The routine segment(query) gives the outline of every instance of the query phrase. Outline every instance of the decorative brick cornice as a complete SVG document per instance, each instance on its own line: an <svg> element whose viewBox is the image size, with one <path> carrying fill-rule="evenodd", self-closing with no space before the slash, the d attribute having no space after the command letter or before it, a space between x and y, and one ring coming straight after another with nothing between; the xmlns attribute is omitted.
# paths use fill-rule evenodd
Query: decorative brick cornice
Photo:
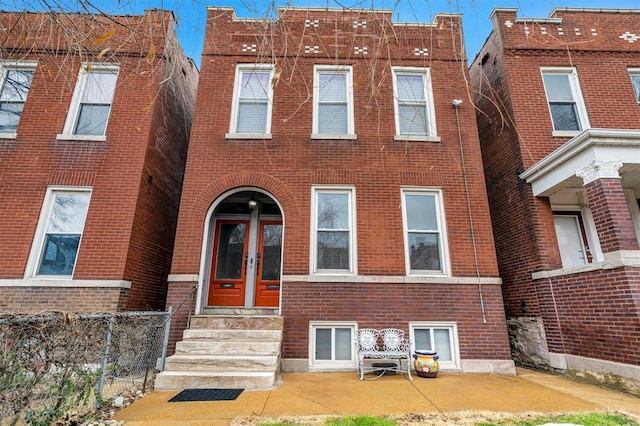
<svg viewBox="0 0 640 426"><path fill-rule="evenodd" d="M591 164L576 170L576 176L581 177L585 185L598 179L605 178L620 178L618 171L623 165L622 161L600 161L595 160Z"/></svg>

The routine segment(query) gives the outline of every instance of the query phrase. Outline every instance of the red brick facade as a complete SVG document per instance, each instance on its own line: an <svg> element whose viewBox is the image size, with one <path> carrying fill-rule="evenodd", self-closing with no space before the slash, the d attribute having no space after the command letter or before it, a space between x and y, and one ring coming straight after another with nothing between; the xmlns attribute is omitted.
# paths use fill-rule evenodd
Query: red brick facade
<svg viewBox="0 0 640 426"><path fill-rule="evenodd" d="M638 214L637 159L640 110L632 82L635 68L640 67L640 45L633 33L640 23L638 11L618 11L558 8L548 19L516 18L516 9L496 9L492 15L494 30L469 69L474 88L480 139L507 318L538 317L543 319L549 354L548 366L563 369L594 370L599 374L614 374L630 380L640 363L637 351L640 341L638 299ZM565 105L573 105L578 129L569 131L551 120L560 90L570 99ZM583 244L581 258L574 257L562 218L576 217L575 245ZM553 73L567 79L564 88L545 87L545 76ZM636 390L640 384L630 381L625 386ZM598 367L586 366L590 359L599 362ZM612 362L626 365L611 368Z"/></svg>
<svg viewBox="0 0 640 426"><path fill-rule="evenodd" d="M17 312L46 310L103 311L163 309L166 296L166 278L169 272L198 71L183 54L173 29L175 21L171 12L155 10L140 16L97 17L83 14L0 13L1 24L6 30L1 47L3 66L14 66L28 60L35 64L35 71L14 137L0 138L0 310ZM37 255L31 253L47 187L89 187L91 198L72 276L40 278L27 263L37 261ZM88 140L61 137L82 63L120 65L105 136Z"/></svg>
<svg viewBox="0 0 640 426"><path fill-rule="evenodd" d="M223 217L221 204L241 190L245 205L251 195L274 201L284 222L280 311L286 320L282 358L306 360L309 356L309 321L356 321L359 327L398 327L408 331L410 321L457 323L461 360L510 361L503 309L473 106L466 101L468 73L462 48L460 17L439 14L432 25L393 25L390 11L363 11L280 9L276 21L238 20L231 9L209 8L204 49L169 288L169 303L179 303L195 284L200 286L199 310L206 307L214 241L215 217ZM356 273L326 277L312 272L312 187L348 186L353 192ZM427 188L441 190L450 266L446 274L412 277L407 274L404 242L402 188ZM236 64L271 64L274 68L271 126L269 136L246 139L229 137ZM355 134L354 138L313 138L314 65L350 66L352 70ZM396 138L392 67L430 69L438 139L414 141ZM464 168L453 99L465 99L459 111ZM185 319L174 321L172 340L178 339ZM470 200L473 230L466 198ZM486 324L483 320L481 299L484 303Z"/></svg>

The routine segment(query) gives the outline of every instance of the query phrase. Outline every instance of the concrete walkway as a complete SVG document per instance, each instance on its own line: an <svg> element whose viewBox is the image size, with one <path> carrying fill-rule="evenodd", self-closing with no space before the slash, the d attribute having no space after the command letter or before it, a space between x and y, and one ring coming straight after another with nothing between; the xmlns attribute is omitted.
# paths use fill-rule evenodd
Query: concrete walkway
<svg viewBox="0 0 640 426"><path fill-rule="evenodd" d="M470 411L491 411L515 413L535 412L546 413L585 411L621 411L635 415L640 422L640 399L598 387L579 383L558 376L518 368L516 376L463 373L441 373L434 379L415 377L413 381L407 380L406 375L384 376L376 380L360 381L355 373L292 373L283 375L279 389L264 391L245 391L234 401L194 402L168 402L177 392L155 392L139 400L116 415L114 419L125 420L127 426L150 425L231 425L234 418L252 416L363 415L373 415Z"/></svg>

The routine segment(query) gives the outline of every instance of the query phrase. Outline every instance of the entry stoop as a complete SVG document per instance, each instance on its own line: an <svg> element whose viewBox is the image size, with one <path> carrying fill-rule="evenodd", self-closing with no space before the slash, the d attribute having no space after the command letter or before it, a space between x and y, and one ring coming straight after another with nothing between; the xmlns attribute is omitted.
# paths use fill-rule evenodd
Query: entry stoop
<svg viewBox="0 0 640 426"><path fill-rule="evenodd" d="M284 320L283 316L265 315L234 314L236 315L200 315L191 317L191 327L183 332L183 341L177 342L175 354L166 359L165 370L157 375L155 383L155 390L179 390L191 388L262 389L272 389L276 384L279 375L280 355L283 332Z"/></svg>

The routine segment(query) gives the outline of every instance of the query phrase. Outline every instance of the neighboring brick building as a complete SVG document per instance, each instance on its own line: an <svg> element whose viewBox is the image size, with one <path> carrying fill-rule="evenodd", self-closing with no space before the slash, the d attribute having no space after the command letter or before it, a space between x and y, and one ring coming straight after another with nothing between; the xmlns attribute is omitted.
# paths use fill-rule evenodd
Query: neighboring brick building
<svg viewBox="0 0 640 426"><path fill-rule="evenodd" d="M139 16L97 16L85 14L26 13L0 12L0 220L0 311L11 312L54 310L81 311L164 309L183 175L198 75L195 65L185 57L175 35L173 14L168 11L150 10Z"/></svg>
<svg viewBox="0 0 640 426"><path fill-rule="evenodd" d="M495 9L492 15L494 30L469 69L475 91L481 145L504 296L516 362L561 369L577 370L636 391L640 391L640 252L638 247L640 174L640 10L582 9L556 9L545 19L516 18L516 9Z"/></svg>
<svg viewBox="0 0 640 426"><path fill-rule="evenodd" d="M196 313L243 312L241 308L284 316L282 355L285 371L355 369L352 342L356 328L401 327L420 347L438 349L443 369L513 373L480 154L474 108L470 102L452 105L454 99L468 99L468 76L459 15L437 15L433 24L394 24L391 11L280 8L276 20L237 19L232 8L209 8L193 131L191 137L167 305L177 306L194 286L198 287ZM172 341L179 340L186 323L186 310L181 310L174 321Z"/></svg>

